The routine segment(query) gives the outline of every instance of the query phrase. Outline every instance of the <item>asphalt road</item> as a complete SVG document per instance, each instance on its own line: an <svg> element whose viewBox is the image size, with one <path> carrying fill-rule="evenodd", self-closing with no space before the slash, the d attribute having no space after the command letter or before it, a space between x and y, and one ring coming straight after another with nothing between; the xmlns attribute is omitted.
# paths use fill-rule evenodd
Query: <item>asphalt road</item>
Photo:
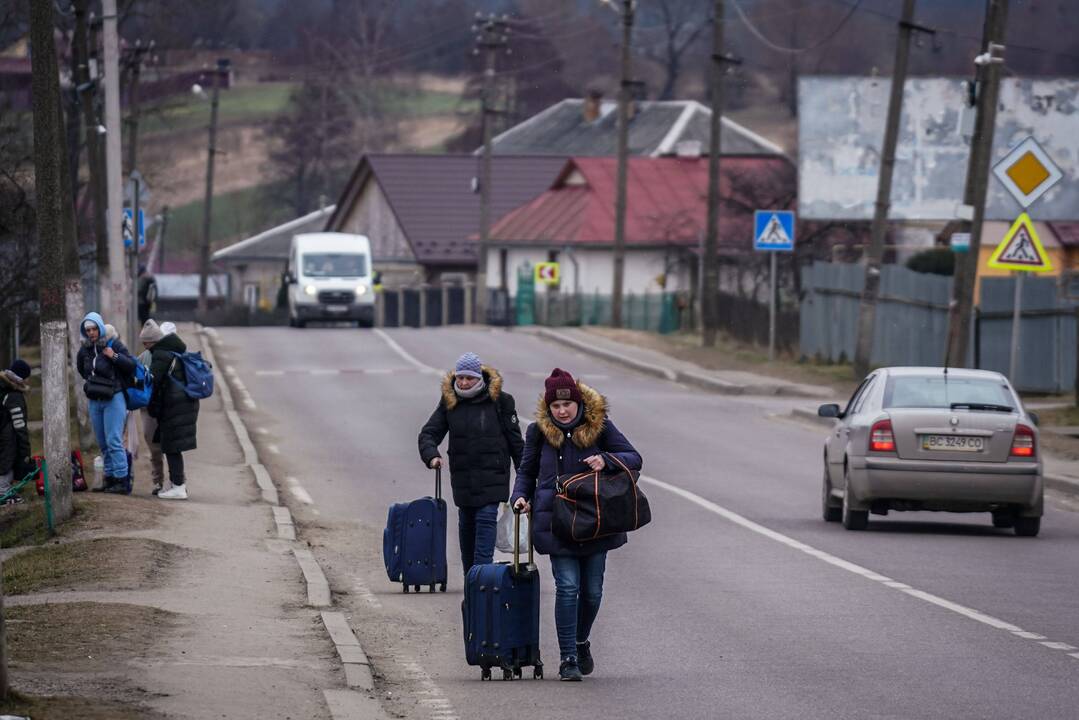
<svg viewBox="0 0 1079 720"><path fill-rule="evenodd" d="M870 530L856 534L820 520L821 429L784 418L785 400L722 397L634 373L523 333L478 329L371 331L337 328L220 329L218 362L232 368L242 384L240 406L262 456L277 480L375 665L386 708L409 718L607 717L658 718L1076 718L1079 701L1079 514L1050 497L1040 537L1027 540L991 527L988 515L900 514L871 518ZM450 588L448 594L404 594L386 579L381 562L381 533L388 504L431 493L434 475L419 462L415 436L438 400L438 378L428 368L447 368L467 349L502 371L523 420L532 414L546 373L562 366L609 397L612 417L641 452L654 521L609 558L603 606L592 637L597 671L582 684L557 683L557 648L553 624L553 584L546 559L540 561L543 585L543 651L549 679L485 683L463 660L455 510L450 509Z"/></svg>

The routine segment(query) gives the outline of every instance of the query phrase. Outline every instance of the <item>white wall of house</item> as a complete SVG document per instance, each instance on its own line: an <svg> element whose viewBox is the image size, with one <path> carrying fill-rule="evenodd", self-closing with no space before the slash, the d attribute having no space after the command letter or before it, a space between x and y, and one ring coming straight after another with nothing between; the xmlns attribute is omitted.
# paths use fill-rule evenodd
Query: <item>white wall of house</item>
<svg viewBox="0 0 1079 720"><path fill-rule="evenodd" d="M423 281L423 270L417 262L403 230L377 181L373 177L368 179L354 205L342 220L340 231L368 236L371 243L374 268L383 272L383 284L388 287L417 284Z"/></svg>
<svg viewBox="0 0 1079 720"><path fill-rule="evenodd" d="M690 272L687 262L676 262L677 256L674 251L665 251L661 249L627 249L623 284L624 292L639 294L690 290ZM570 253L559 250L555 259L560 265L562 292L573 292L576 287L581 293L611 294L613 281L613 251L605 249L577 249ZM549 260L549 251L544 248L507 248L507 283L510 295L516 295L518 268L527 262L532 265ZM492 248L487 255L487 278L489 287L498 288L500 281L500 255L503 248ZM657 279L666 272L666 287L660 287ZM537 292L546 292L546 286L537 285Z"/></svg>

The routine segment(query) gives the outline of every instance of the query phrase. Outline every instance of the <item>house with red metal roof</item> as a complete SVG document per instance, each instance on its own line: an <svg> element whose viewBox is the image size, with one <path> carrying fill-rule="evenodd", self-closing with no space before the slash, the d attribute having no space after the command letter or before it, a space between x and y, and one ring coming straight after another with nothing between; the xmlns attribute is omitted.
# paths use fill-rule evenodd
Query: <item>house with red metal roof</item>
<svg viewBox="0 0 1079 720"><path fill-rule="evenodd" d="M387 287L473 279L477 265L477 241L480 221L479 160L475 155L367 154L360 160L323 229L330 231L363 234L371 240L374 269L379 270ZM505 155L492 158L491 218L497 218L533 199L547 188L565 163L565 157L550 157Z"/></svg>
<svg viewBox="0 0 1079 720"><path fill-rule="evenodd" d="M567 161L545 192L499 219L491 229L488 262L488 285L507 288L511 296L516 294L518 270L525 265L551 261L560 263L562 291L610 295L612 286L617 160L611 157L574 157ZM698 260L707 220L708 158L698 156L684 157L630 157L628 162L624 286L626 293L692 291L696 284ZM752 252L753 210L791 207L795 197L795 168L785 157L774 156L724 156L721 165L719 239L720 254L730 257Z"/></svg>

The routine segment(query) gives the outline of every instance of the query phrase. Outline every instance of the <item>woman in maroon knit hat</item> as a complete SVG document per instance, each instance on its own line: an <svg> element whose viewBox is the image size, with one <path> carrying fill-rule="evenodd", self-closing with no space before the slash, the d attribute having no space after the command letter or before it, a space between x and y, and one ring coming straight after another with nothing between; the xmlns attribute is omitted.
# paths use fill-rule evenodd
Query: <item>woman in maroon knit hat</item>
<svg viewBox="0 0 1079 720"><path fill-rule="evenodd" d="M536 551L550 556L556 589L555 617L561 656L560 680L579 681L595 668L588 637L600 606L607 552L626 543L625 533L586 542L571 542L555 537L551 531L556 478L563 474L602 470L616 459L630 469L641 470L641 456L607 416L608 406L605 397L557 367L545 381L545 392L539 399L534 423L529 427L511 501L522 511L533 510L533 535Z"/></svg>

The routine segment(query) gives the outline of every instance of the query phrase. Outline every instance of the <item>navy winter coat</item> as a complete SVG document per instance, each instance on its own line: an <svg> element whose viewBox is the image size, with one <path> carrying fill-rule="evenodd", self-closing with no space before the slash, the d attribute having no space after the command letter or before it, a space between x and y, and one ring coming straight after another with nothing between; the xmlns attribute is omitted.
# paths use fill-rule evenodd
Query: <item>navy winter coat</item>
<svg viewBox="0 0 1079 720"><path fill-rule="evenodd" d="M630 469L639 471L642 467L641 456L607 416L607 404L605 398L593 389L578 381L577 385L584 400L584 408L581 421L571 432L564 431L554 424L542 396L537 409L536 420L527 430L523 456L510 503L522 497L532 504L533 540L537 551L542 554L583 556L618 548L627 542L626 534L622 533L582 543L565 541L552 535L552 525L556 478L560 475L590 471L583 459L598 454L614 456ZM615 464L608 458L608 467Z"/></svg>

